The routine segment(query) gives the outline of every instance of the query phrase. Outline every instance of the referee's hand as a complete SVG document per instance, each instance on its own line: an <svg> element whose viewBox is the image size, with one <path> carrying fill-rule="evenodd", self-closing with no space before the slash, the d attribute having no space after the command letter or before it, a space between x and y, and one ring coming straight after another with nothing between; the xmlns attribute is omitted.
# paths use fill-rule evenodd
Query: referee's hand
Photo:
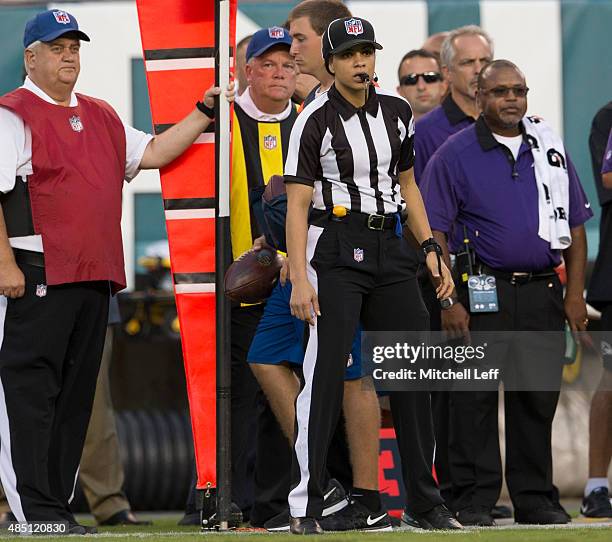
<svg viewBox="0 0 612 542"><path fill-rule="evenodd" d="M454 289L454 283L450 271L442 260L438 260L437 255L433 252L429 252L426 257L426 264L433 278L436 289L437 299L444 299L451 296Z"/></svg>
<svg viewBox="0 0 612 542"><path fill-rule="evenodd" d="M25 278L22 272L14 262L0 264L0 295L3 295L9 298L18 298L23 296L25 292Z"/></svg>
<svg viewBox="0 0 612 542"><path fill-rule="evenodd" d="M292 282L292 291L290 303L292 315L302 320L307 322L311 325L314 325L315 317L321 315L318 302L318 297L314 289L308 280L304 279L299 281Z"/></svg>

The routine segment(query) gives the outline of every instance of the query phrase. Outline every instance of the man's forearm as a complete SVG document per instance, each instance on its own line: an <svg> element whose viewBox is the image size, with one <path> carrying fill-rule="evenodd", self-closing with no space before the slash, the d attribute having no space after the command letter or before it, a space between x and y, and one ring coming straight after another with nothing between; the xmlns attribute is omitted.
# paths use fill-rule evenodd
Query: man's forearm
<svg viewBox="0 0 612 542"><path fill-rule="evenodd" d="M0 265L8 263L15 263L14 254L9 242L7 230L2 207L0 205Z"/></svg>
<svg viewBox="0 0 612 542"><path fill-rule="evenodd" d="M293 186L289 185L287 188L288 195L287 218L286 222L287 252L289 259L290 272L291 280L295 282L307 279L306 270L306 252L308 228L308 215L310 199L305 196L303 186Z"/></svg>
<svg viewBox="0 0 612 542"><path fill-rule="evenodd" d="M195 109L178 123L151 140L145 151L140 165L140 169L157 169L163 167L171 162L183 153L209 125L212 121L199 110Z"/></svg>
<svg viewBox="0 0 612 542"><path fill-rule="evenodd" d="M567 279L567 283L566 296L574 296L582 298L585 284L585 271L587 255L587 245L585 229L582 225L571 229L572 243L568 249L563 252L565 263Z"/></svg>

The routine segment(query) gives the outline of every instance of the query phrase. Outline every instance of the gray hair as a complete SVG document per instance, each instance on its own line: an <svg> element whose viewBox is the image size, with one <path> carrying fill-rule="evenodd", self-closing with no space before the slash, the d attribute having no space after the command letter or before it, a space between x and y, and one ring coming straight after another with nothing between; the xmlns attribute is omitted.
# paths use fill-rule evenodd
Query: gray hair
<svg viewBox="0 0 612 542"><path fill-rule="evenodd" d="M440 53L440 58L442 66L450 67L456 53L454 45L455 38L466 35L475 36L482 36L488 44L491 50L491 54L493 55L493 41L487 32L484 31L480 26L474 25L466 25L452 30L443 42Z"/></svg>
<svg viewBox="0 0 612 542"><path fill-rule="evenodd" d="M24 53L27 50L35 51L42 43L40 40L36 40L30 44L26 47L25 46ZM27 75L29 75L29 73L27 63L24 54L24 68Z"/></svg>

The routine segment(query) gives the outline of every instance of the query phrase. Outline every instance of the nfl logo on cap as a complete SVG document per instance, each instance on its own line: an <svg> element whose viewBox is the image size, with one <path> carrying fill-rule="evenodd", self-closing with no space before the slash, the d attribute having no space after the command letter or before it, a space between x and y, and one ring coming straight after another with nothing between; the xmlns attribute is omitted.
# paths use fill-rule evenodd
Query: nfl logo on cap
<svg viewBox="0 0 612 542"><path fill-rule="evenodd" d="M53 14L57 22L61 24L70 24L70 18L68 14L66 12L62 11L53 11Z"/></svg>
<svg viewBox="0 0 612 542"><path fill-rule="evenodd" d="M345 21L345 26L347 34L352 35L358 35L363 34L363 28L362 21L358 19L353 18Z"/></svg>
<svg viewBox="0 0 612 542"><path fill-rule="evenodd" d="M275 39L279 39L283 38L285 34L285 30L283 28L279 27L270 27L268 31L270 38Z"/></svg>

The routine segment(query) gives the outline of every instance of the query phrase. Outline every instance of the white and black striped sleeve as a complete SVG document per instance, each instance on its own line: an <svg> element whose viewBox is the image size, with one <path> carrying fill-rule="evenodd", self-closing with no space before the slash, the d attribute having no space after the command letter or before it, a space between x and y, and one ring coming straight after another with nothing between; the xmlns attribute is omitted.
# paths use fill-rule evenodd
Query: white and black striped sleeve
<svg viewBox="0 0 612 542"><path fill-rule="evenodd" d="M402 172L411 169L414 165L414 140L415 128L414 119L411 108L407 101L406 101L398 120L398 126L400 133L400 137L402 141L400 149L400 157L398 163L398 172Z"/></svg>
<svg viewBox="0 0 612 542"><path fill-rule="evenodd" d="M323 135L319 123L316 118L317 107L313 107L314 102L299 115L291 131L288 151L284 171L285 183L298 183L313 186L316 180L321 180L320 152Z"/></svg>

